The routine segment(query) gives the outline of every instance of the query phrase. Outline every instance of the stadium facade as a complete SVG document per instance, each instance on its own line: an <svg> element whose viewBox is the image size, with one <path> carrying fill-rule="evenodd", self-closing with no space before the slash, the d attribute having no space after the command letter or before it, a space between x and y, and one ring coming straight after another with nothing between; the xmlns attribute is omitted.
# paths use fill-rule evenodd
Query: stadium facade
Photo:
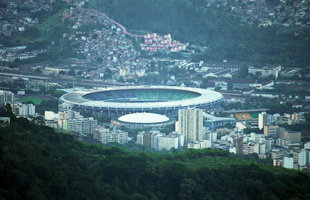
<svg viewBox="0 0 310 200"><path fill-rule="evenodd" d="M124 86L122 87L114 87L77 91L63 95L60 99L60 102L68 105L73 109L79 111L91 111L99 114L102 113L110 115L121 115L136 112L146 112L159 113L169 115L176 114L179 109L193 108L202 109L206 111L212 110L218 106L223 100L223 95L217 92L199 88L194 88L171 86Z"/></svg>

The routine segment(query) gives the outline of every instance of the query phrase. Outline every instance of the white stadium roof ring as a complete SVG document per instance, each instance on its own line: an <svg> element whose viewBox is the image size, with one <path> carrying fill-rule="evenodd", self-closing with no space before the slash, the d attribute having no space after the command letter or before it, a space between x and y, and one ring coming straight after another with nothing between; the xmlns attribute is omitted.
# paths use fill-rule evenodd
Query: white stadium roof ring
<svg viewBox="0 0 310 200"><path fill-rule="evenodd" d="M71 105L78 110L89 110L101 112L106 112L120 114L135 112L159 112L161 113L171 111L175 111L181 108L194 108L211 109L223 100L223 95L215 91L197 88L162 86L124 86L122 87L112 87L77 91L63 95L60 99L63 102Z"/></svg>

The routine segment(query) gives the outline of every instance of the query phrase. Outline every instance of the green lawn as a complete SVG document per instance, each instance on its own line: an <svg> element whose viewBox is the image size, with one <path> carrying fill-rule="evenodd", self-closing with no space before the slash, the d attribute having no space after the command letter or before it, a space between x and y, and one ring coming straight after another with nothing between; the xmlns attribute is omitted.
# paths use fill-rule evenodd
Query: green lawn
<svg viewBox="0 0 310 200"><path fill-rule="evenodd" d="M42 101L42 99L38 97L23 97L19 99L21 100L20 101L24 103L27 102L31 102L36 105L40 105Z"/></svg>
<svg viewBox="0 0 310 200"><path fill-rule="evenodd" d="M251 117L254 118L258 118L258 114L260 113L257 112L253 112L255 113L250 113Z"/></svg>

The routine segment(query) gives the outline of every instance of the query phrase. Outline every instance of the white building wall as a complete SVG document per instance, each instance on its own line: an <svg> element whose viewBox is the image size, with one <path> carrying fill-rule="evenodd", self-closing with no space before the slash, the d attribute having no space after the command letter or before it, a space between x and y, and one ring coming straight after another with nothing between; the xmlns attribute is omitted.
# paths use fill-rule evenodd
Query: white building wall
<svg viewBox="0 0 310 200"><path fill-rule="evenodd" d="M144 145L143 144L143 134L142 133L138 133L137 138L136 144Z"/></svg>
<svg viewBox="0 0 310 200"><path fill-rule="evenodd" d="M198 141L203 139L204 135L203 118L203 110L201 109L180 109L178 112L178 122L179 124L177 128L178 129L180 134L184 136L184 140L185 144L192 142Z"/></svg>
<svg viewBox="0 0 310 200"><path fill-rule="evenodd" d="M158 150L166 149L167 150L171 150L169 149L173 148L177 149L178 147L178 137L159 137L158 140Z"/></svg>
<svg viewBox="0 0 310 200"><path fill-rule="evenodd" d="M58 118L58 114L55 113L51 111L45 111L44 116L45 120L53 120Z"/></svg>
<svg viewBox="0 0 310 200"><path fill-rule="evenodd" d="M310 150L310 142L308 142L304 144L304 149L306 149Z"/></svg>
<svg viewBox="0 0 310 200"><path fill-rule="evenodd" d="M266 127L267 123L267 119L268 115L264 112L262 113L260 113L258 117L259 117L258 122L258 127L259 129L263 129L265 125Z"/></svg>
<svg viewBox="0 0 310 200"><path fill-rule="evenodd" d="M290 157L284 157L283 160L283 167L286 168L293 169L294 167L294 159Z"/></svg>
<svg viewBox="0 0 310 200"><path fill-rule="evenodd" d="M298 163L300 166L304 166L308 164L309 164L309 151L307 150L303 150L305 149L301 150L301 152L299 152L298 157Z"/></svg>

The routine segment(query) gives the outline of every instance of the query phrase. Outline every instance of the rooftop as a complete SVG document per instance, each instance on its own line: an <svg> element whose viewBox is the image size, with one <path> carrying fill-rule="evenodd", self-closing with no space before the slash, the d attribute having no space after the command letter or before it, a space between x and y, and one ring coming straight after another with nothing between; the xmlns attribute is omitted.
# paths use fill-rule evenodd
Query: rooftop
<svg viewBox="0 0 310 200"><path fill-rule="evenodd" d="M139 123L144 124L149 123L160 123L169 121L169 118L164 115L157 114L153 113L131 113L133 114L129 114L119 117L118 119L119 121L131 123Z"/></svg>

